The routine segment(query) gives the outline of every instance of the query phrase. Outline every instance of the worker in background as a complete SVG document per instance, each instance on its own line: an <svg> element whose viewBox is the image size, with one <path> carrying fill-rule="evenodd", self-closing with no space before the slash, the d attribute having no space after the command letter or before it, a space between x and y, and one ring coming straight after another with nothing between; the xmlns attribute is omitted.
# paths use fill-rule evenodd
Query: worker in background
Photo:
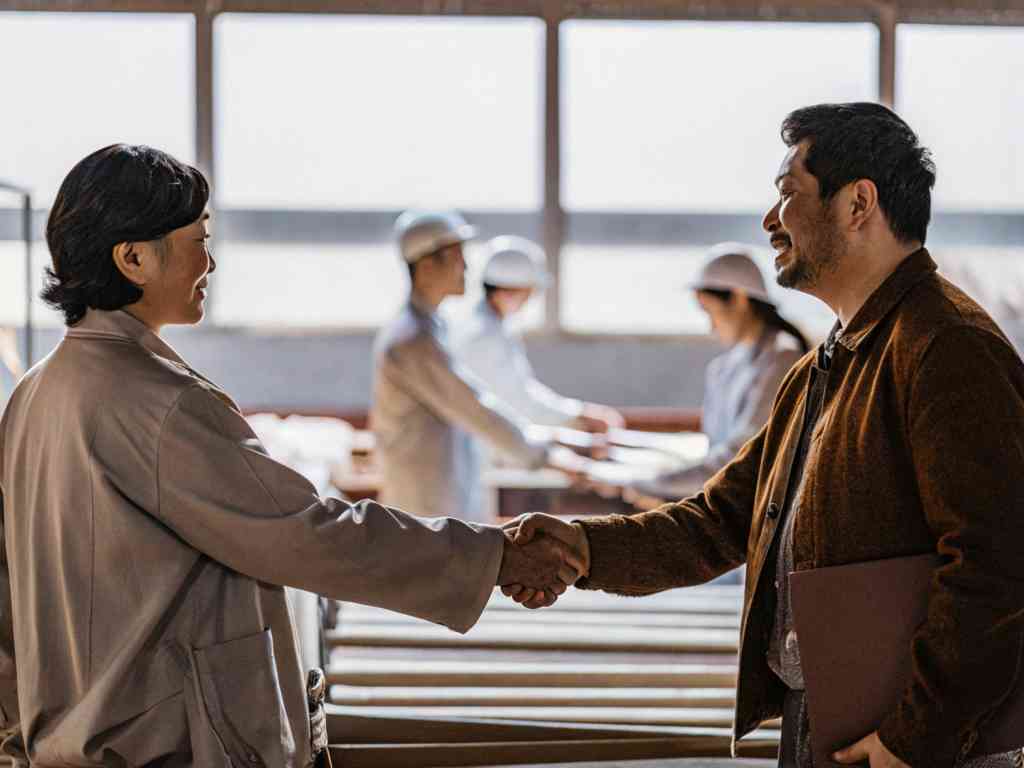
<svg viewBox="0 0 1024 768"><path fill-rule="evenodd" d="M437 310L446 297L464 294L466 264L462 246L477 233L458 213L405 211L396 221L395 232L400 254L409 271L411 287L409 300L392 323L381 330L374 345L375 372L370 424L377 437L377 449L383 472L381 502L425 515L450 515L466 520L489 520L490 507L482 481L483 455L476 437L513 462L532 468L551 466L578 474L587 462L566 449L526 434L528 424L456 363L450 349L447 325Z"/></svg>
<svg viewBox="0 0 1024 768"><path fill-rule="evenodd" d="M623 427L624 421L620 413L609 406L590 403L560 395L539 381L528 358L521 336L510 327L510 320L547 282L544 254L536 244L522 237L500 236L486 243L487 259L482 278L484 295L453 329L453 344L458 360L492 391L524 418L534 423L552 426L568 426L591 432L606 433L610 427Z"/></svg>
<svg viewBox="0 0 1024 768"><path fill-rule="evenodd" d="M809 343L800 330L781 316L767 289L763 274L755 262L753 248L737 243L723 243L712 248L698 277L692 285L697 301L710 320L712 333L728 350L710 362L707 369L701 420L702 430L709 438L709 452L701 461L634 484L622 494L627 500L644 509L656 507L668 499L684 498L699 491L706 481L732 460L739 450L768 420L779 385L789 370L809 349Z"/></svg>

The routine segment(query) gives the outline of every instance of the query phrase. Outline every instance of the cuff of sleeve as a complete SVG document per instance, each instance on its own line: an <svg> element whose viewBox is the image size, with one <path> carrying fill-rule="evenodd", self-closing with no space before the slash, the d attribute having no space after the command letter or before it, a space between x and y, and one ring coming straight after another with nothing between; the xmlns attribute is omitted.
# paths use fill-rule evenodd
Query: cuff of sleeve
<svg viewBox="0 0 1024 768"><path fill-rule="evenodd" d="M909 766L927 765L952 767L956 762L961 746L956 729L936 726L931 727L915 718L905 702L900 704L899 708L885 719L878 730L879 739L890 752Z"/></svg>
<svg viewBox="0 0 1024 768"><path fill-rule="evenodd" d="M590 550L590 567L589 574L578 581L575 586L580 589L601 590L610 590L623 594L630 593L647 594L650 590L640 589L631 589L626 585L621 583L627 564L639 554L631 549L626 533L629 521L627 517L622 515L574 520L583 530L587 537Z"/></svg>
<svg viewBox="0 0 1024 768"><path fill-rule="evenodd" d="M456 609L450 622L446 622L447 627L464 635L477 622L486 607L496 585L503 557L505 537L501 529L495 526L466 523L459 523L467 533L467 540L461 540L456 543L458 551L468 553L462 565L466 581L466 599Z"/></svg>

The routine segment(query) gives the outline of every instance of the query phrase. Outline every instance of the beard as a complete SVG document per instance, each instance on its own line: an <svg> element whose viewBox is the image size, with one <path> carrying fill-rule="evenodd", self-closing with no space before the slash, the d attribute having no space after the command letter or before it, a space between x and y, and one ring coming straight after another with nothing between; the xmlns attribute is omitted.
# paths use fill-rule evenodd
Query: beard
<svg viewBox="0 0 1024 768"><path fill-rule="evenodd" d="M824 205L822 213L810 226L810 234L803 238L805 244L798 249L790 243L791 263L778 269L776 280L781 287L797 289L806 292L818 286L823 275L836 271L846 249L846 244L839 231L830 207Z"/></svg>

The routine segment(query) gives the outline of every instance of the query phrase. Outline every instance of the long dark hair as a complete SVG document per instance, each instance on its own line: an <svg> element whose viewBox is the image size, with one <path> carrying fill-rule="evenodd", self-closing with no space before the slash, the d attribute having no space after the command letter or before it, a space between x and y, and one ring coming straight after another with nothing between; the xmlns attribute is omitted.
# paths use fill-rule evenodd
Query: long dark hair
<svg viewBox="0 0 1024 768"><path fill-rule="evenodd" d="M209 199L209 188L206 180L198 170L179 161L164 152L142 145L115 144L96 151L79 162L69 173L62 184L50 213L45 234L53 263L46 271L46 284L41 296L47 303L62 312L67 325L73 325L83 318L88 308L114 310L136 302L142 297L142 291L122 274L113 261L112 250L117 243L159 240L174 230L190 224L199 219Z"/></svg>
<svg viewBox="0 0 1024 768"><path fill-rule="evenodd" d="M767 328L788 334L796 341L800 348L802 353L807 353L812 347L803 332L790 322L781 316L773 304L751 297L749 300L751 308L756 317L764 323ZM700 289L699 293L705 294L727 303L732 299L733 291L718 289Z"/></svg>

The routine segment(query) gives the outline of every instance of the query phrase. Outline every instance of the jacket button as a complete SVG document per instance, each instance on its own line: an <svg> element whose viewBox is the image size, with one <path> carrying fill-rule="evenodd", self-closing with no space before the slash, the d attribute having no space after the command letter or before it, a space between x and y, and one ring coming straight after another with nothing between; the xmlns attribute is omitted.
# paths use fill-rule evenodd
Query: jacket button
<svg viewBox="0 0 1024 768"><path fill-rule="evenodd" d="M780 508L778 504L774 501L769 503L767 510L768 517L773 520L778 518L780 514Z"/></svg>

